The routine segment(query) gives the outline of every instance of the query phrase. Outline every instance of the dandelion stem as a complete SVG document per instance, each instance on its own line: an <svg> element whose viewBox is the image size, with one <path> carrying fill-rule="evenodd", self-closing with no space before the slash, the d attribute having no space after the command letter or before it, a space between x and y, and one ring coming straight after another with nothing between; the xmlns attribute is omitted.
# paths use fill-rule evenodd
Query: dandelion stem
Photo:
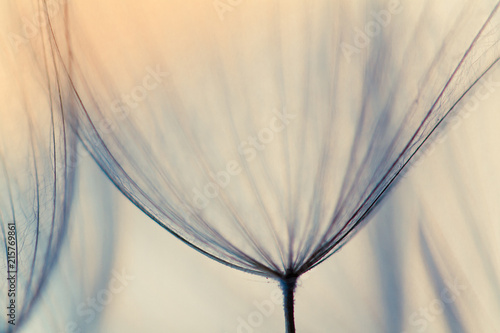
<svg viewBox="0 0 500 333"><path fill-rule="evenodd" d="M285 276L281 281L281 287L283 292L284 300L284 309L286 329L286 333L295 333L294 308L294 294L297 280L297 276L293 275L289 276Z"/></svg>

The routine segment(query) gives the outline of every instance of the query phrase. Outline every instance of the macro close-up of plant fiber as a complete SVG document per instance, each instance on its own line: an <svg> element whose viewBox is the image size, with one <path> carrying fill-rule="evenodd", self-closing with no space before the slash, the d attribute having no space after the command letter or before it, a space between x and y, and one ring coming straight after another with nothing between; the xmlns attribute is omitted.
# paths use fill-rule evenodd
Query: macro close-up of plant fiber
<svg viewBox="0 0 500 333"><path fill-rule="evenodd" d="M0 252L0 332L44 333L211 332L259 333L372 332L404 333L417 332L500 332L500 12L499 0L189 0L102 1L90 0L5 0L0 6L0 21L4 37L0 46L0 234Z"/></svg>

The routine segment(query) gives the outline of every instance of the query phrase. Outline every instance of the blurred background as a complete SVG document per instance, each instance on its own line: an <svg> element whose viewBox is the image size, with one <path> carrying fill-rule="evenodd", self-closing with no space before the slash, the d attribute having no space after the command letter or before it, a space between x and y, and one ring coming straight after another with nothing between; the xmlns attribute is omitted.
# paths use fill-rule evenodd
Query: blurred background
<svg viewBox="0 0 500 333"><path fill-rule="evenodd" d="M444 129L438 132L371 219L367 226L331 258L301 277L296 295L296 320L298 332L318 333L325 332L500 332L500 122L500 71L493 69L460 103ZM157 225L122 195L109 181L82 146L78 146L76 193L66 242L61 250L61 257L30 319L19 332L40 332L72 333L79 332L113 333L144 332L235 332L240 333L284 331L284 320L279 287L275 281L240 272L217 263L190 249ZM72 10L79 13L71 24L80 24L100 49L103 62L111 67L119 49L106 48L107 40L121 37L124 44L143 38L140 32L123 23L130 19L148 26L151 15L161 17L161 13L151 13L143 3L100 2L72 2ZM190 2L172 1L171 11L193 11L189 21L173 19L166 24L176 33L168 36L184 49L195 50L202 46L184 38L193 21L202 21L208 26L233 19L249 4L244 1L208 1L202 6L195 6ZM128 83L143 76L143 50L131 47L126 60L137 65ZM107 25L124 27L120 36L105 34ZM55 17L64 11L65 1L53 0ZM217 31L217 36L230 34L230 22ZM170 50L173 61L184 61L179 50ZM10 3L2 5L4 17L17 6ZM12 44L13 34L6 34L6 53ZM442 1L443 11L454 2ZM93 24L94 20L104 22L101 26ZM28 46L23 42L15 45L22 48ZM85 45L77 47L84 53Z"/></svg>

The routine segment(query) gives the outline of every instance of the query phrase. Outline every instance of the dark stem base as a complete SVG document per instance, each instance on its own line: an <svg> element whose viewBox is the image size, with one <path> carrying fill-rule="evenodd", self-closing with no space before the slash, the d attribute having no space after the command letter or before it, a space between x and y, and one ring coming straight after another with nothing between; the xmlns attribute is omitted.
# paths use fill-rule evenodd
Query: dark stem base
<svg viewBox="0 0 500 333"><path fill-rule="evenodd" d="M283 293L284 299L284 309L286 329L286 333L296 333L295 327L294 312L294 294L297 280L297 276L285 276L280 282Z"/></svg>

